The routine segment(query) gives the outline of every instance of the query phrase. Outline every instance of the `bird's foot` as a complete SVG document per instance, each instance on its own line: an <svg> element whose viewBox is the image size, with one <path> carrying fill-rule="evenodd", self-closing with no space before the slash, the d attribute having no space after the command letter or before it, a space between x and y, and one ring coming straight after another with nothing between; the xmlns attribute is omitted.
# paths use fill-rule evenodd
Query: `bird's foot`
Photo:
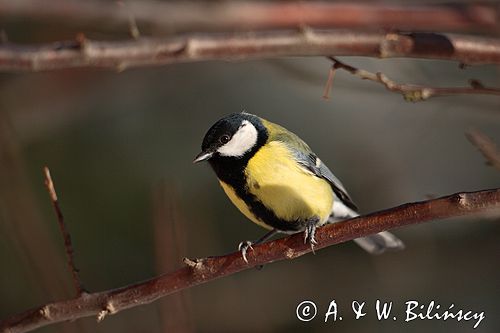
<svg viewBox="0 0 500 333"><path fill-rule="evenodd" d="M260 244L268 240L278 233L279 231L275 229L273 229L257 240L252 242L253 241L244 241L239 244L238 248L241 253L244 260L248 265L248 261L246 255L248 251L250 248L253 252L253 248L252 245L255 245ZM260 269L264 266L260 265L256 268Z"/></svg>
<svg viewBox="0 0 500 333"><path fill-rule="evenodd" d="M252 246L254 243L250 241L243 241L239 243L238 248L238 249L241 253L244 261L248 264L248 261L246 256L248 249L254 250Z"/></svg>
<svg viewBox="0 0 500 333"><path fill-rule="evenodd" d="M313 218L309 220L308 219L304 232L304 244L309 243L311 247L312 252L314 253L314 247L317 243L316 238L315 240L316 224L318 223L318 219L317 218Z"/></svg>

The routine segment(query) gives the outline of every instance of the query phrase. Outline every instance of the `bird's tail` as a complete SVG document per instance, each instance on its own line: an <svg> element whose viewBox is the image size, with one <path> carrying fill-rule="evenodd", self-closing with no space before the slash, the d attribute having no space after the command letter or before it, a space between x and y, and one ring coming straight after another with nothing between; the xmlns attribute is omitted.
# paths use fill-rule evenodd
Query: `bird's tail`
<svg viewBox="0 0 500 333"><path fill-rule="evenodd" d="M401 250L405 248L404 243L398 238L390 232L385 231L379 233L360 238L354 239L357 244L366 251L372 254L381 254L389 250ZM335 209L330 217L328 222L331 223L359 216L359 214L353 210L343 205L341 207L337 201Z"/></svg>
<svg viewBox="0 0 500 333"><path fill-rule="evenodd" d="M388 250L401 250L405 248L404 243L398 238L390 232L385 231L377 234L370 235L365 237L354 239L355 242L361 247L368 252L372 254L379 254L383 253Z"/></svg>

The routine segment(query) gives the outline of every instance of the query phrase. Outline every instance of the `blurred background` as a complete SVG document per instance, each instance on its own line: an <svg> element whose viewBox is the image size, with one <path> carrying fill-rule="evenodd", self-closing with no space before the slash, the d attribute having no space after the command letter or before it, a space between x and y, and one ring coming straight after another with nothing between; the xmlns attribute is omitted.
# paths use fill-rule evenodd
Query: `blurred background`
<svg viewBox="0 0 500 333"><path fill-rule="evenodd" d="M326 58L314 57L236 62L209 62L136 69L118 73L93 70L70 70L42 73L0 74L0 319L46 302L74 296L57 221L44 185L42 167L49 166L75 250L75 257L84 285L90 291L102 291L142 280L182 267L182 257L202 257L233 252L240 241L258 238L266 231L247 221L227 199L208 165L192 165L192 160L199 151L202 138L212 123L226 114L245 110L281 124L302 137L341 180L364 214L402 204L458 192L493 188L500 186L500 172L486 165L482 154L465 139L464 132L474 127L500 144L500 98L491 96L440 97L414 104L372 82L366 82L341 71L337 72L329 101L321 98L331 63ZM368 255L350 241L294 260L270 264L260 271L252 269L172 295L154 303L127 310L97 324L94 317L44 328L36 332L272 332L326 331L419 332L470 332L474 323L450 321L377 322L374 310L375 300L393 301L396 313L404 313L404 301L437 302L445 309L453 302L456 308L486 313L478 332L500 331L500 308L499 221L485 217L430 222L393 231L406 243L406 251L375 256ZM380 71L399 82L438 86L466 86L469 78L479 79L487 86L500 86L498 66L475 66L460 70L454 62L415 60L381 60L343 57L344 62L371 71ZM7 19L1 23L13 42L53 41L73 38L81 28L40 22L29 24ZM318 305L319 317L308 323L299 322L294 313L297 305L308 298ZM356 322L350 309L351 300L367 301L368 316ZM334 298L344 321L324 323L324 314ZM101 38L98 31L84 30L90 38ZM123 32L106 38L123 38Z"/></svg>

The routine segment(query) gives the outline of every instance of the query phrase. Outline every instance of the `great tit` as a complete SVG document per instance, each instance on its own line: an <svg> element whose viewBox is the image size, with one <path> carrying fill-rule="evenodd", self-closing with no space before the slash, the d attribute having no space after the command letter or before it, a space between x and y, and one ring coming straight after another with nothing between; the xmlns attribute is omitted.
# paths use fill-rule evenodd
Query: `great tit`
<svg viewBox="0 0 500 333"><path fill-rule="evenodd" d="M239 248L245 261L247 252L252 245L266 241L277 233L289 233L304 232L305 239L313 248L316 243L315 236L316 227L329 223L358 216L357 208L342 184L315 154L303 140L293 133L278 125L254 115L244 112L229 115L217 121L208 131L203 139L201 153L197 155L193 162L208 161L215 172L223 189L231 201L248 219L271 231L255 242L245 241L240 243ZM403 242L389 232L382 232L366 237L355 239L355 242L368 252L376 254L381 253L388 249L400 249L404 247Z"/></svg>

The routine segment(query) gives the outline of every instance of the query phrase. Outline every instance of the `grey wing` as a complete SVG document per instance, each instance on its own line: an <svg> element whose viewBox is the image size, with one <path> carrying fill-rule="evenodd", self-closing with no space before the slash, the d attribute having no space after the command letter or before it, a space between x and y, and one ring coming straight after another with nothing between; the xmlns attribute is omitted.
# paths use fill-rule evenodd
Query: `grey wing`
<svg viewBox="0 0 500 333"><path fill-rule="evenodd" d="M346 206L355 211L358 210L356 206L344 187L338 178L334 176L327 166L313 153L305 153L300 151L296 151L295 153L298 163L302 165L303 167L317 176L323 178L329 182L334 192Z"/></svg>
<svg viewBox="0 0 500 333"><path fill-rule="evenodd" d="M294 133L288 131L283 128L273 139L285 143L295 157L297 162L307 170L315 175L328 181L337 197L349 208L355 211L358 210L352 199L351 199L343 185L312 151L308 145ZM279 129L281 127L275 124Z"/></svg>

